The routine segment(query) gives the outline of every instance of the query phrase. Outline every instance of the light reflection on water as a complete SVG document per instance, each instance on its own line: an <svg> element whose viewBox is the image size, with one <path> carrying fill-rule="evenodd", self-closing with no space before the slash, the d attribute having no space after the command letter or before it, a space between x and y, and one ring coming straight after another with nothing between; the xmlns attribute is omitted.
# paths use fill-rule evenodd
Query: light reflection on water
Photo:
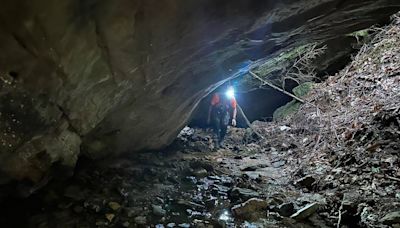
<svg viewBox="0 0 400 228"><path fill-rule="evenodd" d="M229 211L228 210L224 210L219 217L219 220L225 221L226 222L232 220L233 220L233 219Z"/></svg>

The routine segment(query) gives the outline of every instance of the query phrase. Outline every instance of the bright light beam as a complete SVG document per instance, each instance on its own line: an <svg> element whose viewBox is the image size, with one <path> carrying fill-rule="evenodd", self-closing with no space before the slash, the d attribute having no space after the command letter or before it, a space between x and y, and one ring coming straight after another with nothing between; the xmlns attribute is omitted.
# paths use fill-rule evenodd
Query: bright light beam
<svg viewBox="0 0 400 228"><path fill-rule="evenodd" d="M234 88L232 87L230 87L226 92L226 96L230 99L234 98L235 94Z"/></svg>

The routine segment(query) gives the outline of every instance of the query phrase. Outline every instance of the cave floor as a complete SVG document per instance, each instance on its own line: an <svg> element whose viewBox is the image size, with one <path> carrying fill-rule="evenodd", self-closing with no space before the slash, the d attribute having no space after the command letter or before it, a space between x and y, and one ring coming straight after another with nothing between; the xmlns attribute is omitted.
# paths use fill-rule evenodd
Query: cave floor
<svg viewBox="0 0 400 228"><path fill-rule="evenodd" d="M212 134L206 130L185 128L174 144L168 149L158 152L136 154L131 157L104 160L94 163L90 161L82 161L75 174L68 182L53 182L30 198L16 205L14 201L8 203L8 227L335 227L341 210L341 224L350 227L364 227L378 223L378 218L372 216L381 216L392 208L400 206L399 178L387 179L382 172L387 173L390 169L385 162L398 162L396 155L379 160L380 164L365 158L359 160L351 156L336 158L311 157L300 152L303 148L298 139L292 140L291 127L285 125L281 126L271 123L255 122L255 129L259 130L271 127L275 129L274 135L261 139L249 129L230 128L224 148L213 149ZM16 215L20 215L19 219L9 220ZM312 156L324 156L315 152ZM307 144L306 139L301 142Z"/></svg>
<svg viewBox="0 0 400 228"><path fill-rule="evenodd" d="M232 128L226 141L225 148L215 149L213 146L211 133L198 129L188 129L189 133L182 135L167 151L137 154L133 157L114 159L96 162L82 161L73 178L66 183L53 182L13 210L7 211L12 216L22 213L24 219L11 221L10 225L29 227L110 227L165 226L226 227L244 224L249 225L262 218L262 223L277 226L283 223L272 216L267 216L262 212L267 206L258 209L248 208L240 215L232 215L231 207L251 199L258 199L276 211L280 205L302 195L292 187L288 187L291 179L286 164L285 155L275 150L271 152L258 152L261 148L249 130ZM294 213L294 208L289 208L287 213ZM247 145L243 146L243 140L250 140ZM255 228L260 226L254 223Z"/></svg>

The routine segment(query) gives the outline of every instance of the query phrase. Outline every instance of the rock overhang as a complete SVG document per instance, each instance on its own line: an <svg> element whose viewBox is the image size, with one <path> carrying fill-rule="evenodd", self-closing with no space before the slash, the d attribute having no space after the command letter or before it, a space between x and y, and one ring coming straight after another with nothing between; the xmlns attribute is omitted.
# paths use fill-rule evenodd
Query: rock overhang
<svg viewBox="0 0 400 228"><path fill-rule="evenodd" d="M43 0L25 1L4 1L0 10L0 42L2 49L0 56L1 88L1 130L3 143L1 148L2 176L20 180L27 179L36 183L43 179L55 163L73 166L79 154L84 153L89 156L98 157L114 155L141 150L159 149L169 144L187 122L200 100L224 81L241 74L259 59L273 57L297 47L314 42L339 44L334 41L350 33L384 21L392 14L400 9L400 3L395 0L362 1L316 0L288 1L195 1L158 1L130 0L116 1L106 0L50 2ZM29 104L29 110L22 109L19 104ZM13 115L22 116L22 120L14 120Z"/></svg>

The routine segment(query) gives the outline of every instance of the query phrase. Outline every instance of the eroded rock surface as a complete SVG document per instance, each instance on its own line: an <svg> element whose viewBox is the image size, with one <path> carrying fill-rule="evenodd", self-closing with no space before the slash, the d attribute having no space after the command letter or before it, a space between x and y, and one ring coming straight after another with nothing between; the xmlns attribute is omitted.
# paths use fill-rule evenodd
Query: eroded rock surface
<svg viewBox="0 0 400 228"><path fill-rule="evenodd" d="M344 35L382 21L400 8L398 0L358 1L318 0L288 1L238 1L134 0L90 0L84 1L8 0L3 2L0 11L0 101L0 158L1 184L8 183L12 180L28 180L34 183L42 183L55 170L74 166L81 149L90 156L95 157L147 149L159 149L169 144L185 124L199 101L224 80L235 75L253 61L314 40L323 41L338 39Z"/></svg>

